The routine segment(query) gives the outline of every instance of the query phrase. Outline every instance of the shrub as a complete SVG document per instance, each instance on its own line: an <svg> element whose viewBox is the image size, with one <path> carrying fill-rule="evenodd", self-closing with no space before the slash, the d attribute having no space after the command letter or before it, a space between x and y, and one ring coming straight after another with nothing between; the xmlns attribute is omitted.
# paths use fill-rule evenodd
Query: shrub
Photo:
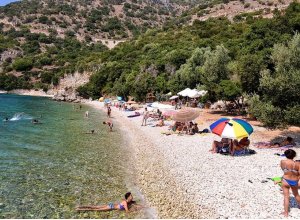
<svg viewBox="0 0 300 220"><path fill-rule="evenodd" d="M299 126L300 124L300 105L298 105L300 104L296 105L292 107L287 108L284 113L285 113L285 120L286 120L288 124L295 125Z"/></svg>
<svg viewBox="0 0 300 220"><path fill-rule="evenodd" d="M32 69L33 65L33 61L31 59L25 58L18 58L18 60L17 58L13 64L13 68L17 71L26 71Z"/></svg>

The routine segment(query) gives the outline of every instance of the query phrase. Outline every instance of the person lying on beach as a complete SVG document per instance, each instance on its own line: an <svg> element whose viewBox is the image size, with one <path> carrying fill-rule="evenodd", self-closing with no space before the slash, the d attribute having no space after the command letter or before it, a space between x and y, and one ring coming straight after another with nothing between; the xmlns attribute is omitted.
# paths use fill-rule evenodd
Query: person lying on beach
<svg viewBox="0 0 300 220"><path fill-rule="evenodd" d="M111 121L107 121L102 123L108 125L110 133L111 132L112 132L113 127L113 123Z"/></svg>
<svg viewBox="0 0 300 220"><path fill-rule="evenodd" d="M220 148L230 145L230 140L227 138L222 138L220 142L216 141L213 141L211 150L209 150L213 153L217 153L218 152Z"/></svg>
<svg viewBox="0 0 300 220"><path fill-rule="evenodd" d="M285 139L280 143L277 142L273 144L269 143L259 143L256 147L261 149L268 148L274 148L287 147L291 147L295 146L295 143L293 138L288 136L286 139Z"/></svg>
<svg viewBox="0 0 300 220"><path fill-rule="evenodd" d="M190 122L186 124L186 133L192 135L194 135L193 130L193 126L194 126L193 122Z"/></svg>
<svg viewBox="0 0 300 220"><path fill-rule="evenodd" d="M131 205L135 203L133 200L133 197L130 191L125 194L125 199L118 203L112 203L112 202L107 205L93 206L80 206L76 208L76 211L104 211L119 210L128 212Z"/></svg>
<svg viewBox="0 0 300 220"><path fill-rule="evenodd" d="M243 150L250 145L250 139L249 141L248 137L246 137L242 138L239 142L238 140L234 140L232 141L231 139L231 145L230 143L231 148L230 150L230 154L233 156L236 151L240 151Z"/></svg>
<svg viewBox="0 0 300 220"><path fill-rule="evenodd" d="M164 120L162 116L159 121L156 125L157 127L161 127L165 125L164 122Z"/></svg>
<svg viewBox="0 0 300 220"><path fill-rule="evenodd" d="M199 133L199 130L198 125L199 124L195 123L192 128L192 132L195 133Z"/></svg>
<svg viewBox="0 0 300 220"><path fill-rule="evenodd" d="M288 217L289 206L289 202L290 188L298 204L299 207L300 203L300 197L298 193L298 188L300 173L300 165L298 162L294 161L295 156L296 158L296 153L293 149L289 149L284 152L284 154L287 159L281 160L280 165L281 168L284 174L282 178L282 187L284 198L284 211L282 214L286 217Z"/></svg>

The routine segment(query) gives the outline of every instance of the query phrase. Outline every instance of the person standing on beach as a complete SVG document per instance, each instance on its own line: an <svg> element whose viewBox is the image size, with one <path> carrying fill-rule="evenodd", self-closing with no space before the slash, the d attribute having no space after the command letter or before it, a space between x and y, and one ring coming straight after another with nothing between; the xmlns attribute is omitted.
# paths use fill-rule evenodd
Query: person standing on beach
<svg viewBox="0 0 300 220"><path fill-rule="evenodd" d="M110 133L111 132L112 132L113 127L113 123L111 121L107 121L102 123L108 125Z"/></svg>
<svg viewBox="0 0 300 220"><path fill-rule="evenodd" d="M289 206L289 202L290 190L291 189L294 196L298 204L299 207L300 203L300 197L298 193L298 185L300 174L300 165L298 162L294 161L295 156L296 158L296 153L294 150L290 149L284 152L284 156L285 155L287 159L281 160L280 165L281 168L284 174L282 178L282 187L284 198L284 211L282 214L286 217L288 217Z"/></svg>
<svg viewBox="0 0 300 220"><path fill-rule="evenodd" d="M146 126L148 117L149 117L149 113L146 107L143 113L143 119L141 127L142 126Z"/></svg>
<svg viewBox="0 0 300 220"><path fill-rule="evenodd" d="M89 111L86 111L85 113L85 117L88 118L89 118Z"/></svg>
<svg viewBox="0 0 300 220"><path fill-rule="evenodd" d="M110 119L111 115L111 109L109 105L107 108L107 115Z"/></svg>

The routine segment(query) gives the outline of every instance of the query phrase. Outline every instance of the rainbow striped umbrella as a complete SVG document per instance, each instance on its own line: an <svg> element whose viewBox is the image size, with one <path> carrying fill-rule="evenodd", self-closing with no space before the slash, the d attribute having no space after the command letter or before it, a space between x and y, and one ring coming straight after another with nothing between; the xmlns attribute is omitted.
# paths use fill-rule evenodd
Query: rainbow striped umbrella
<svg viewBox="0 0 300 220"><path fill-rule="evenodd" d="M236 139L240 139L244 137L248 137L253 131L253 129L251 125L247 122L241 119L233 118L222 118L210 125L210 129L213 133L218 135L224 138Z"/></svg>

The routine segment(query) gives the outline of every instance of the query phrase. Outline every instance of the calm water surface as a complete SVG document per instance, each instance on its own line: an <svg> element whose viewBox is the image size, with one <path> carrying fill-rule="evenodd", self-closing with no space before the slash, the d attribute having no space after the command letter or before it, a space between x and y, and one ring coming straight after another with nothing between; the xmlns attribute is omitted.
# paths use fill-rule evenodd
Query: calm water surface
<svg viewBox="0 0 300 220"><path fill-rule="evenodd" d="M46 98L11 95L1 94L0 99L0 218L129 218L136 217L132 214L125 215L124 212L116 211L102 213L98 212L92 212L78 213L73 210L79 204L86 205L91 204L96 205L119 201L125 192L129 190L125 184L124 155L121 148L121 136L118 131L109 133L107 128L101 124L105 117L102 113L86 106L79 110L79 104L59 103ZM84 134L92 129L96 129L96 135ZM31 119L38 118L41 124L32 124ZM89 110L89 119L84 118L84 113ZM11 120L7 122L1 121L6 117Z"/></svg>

